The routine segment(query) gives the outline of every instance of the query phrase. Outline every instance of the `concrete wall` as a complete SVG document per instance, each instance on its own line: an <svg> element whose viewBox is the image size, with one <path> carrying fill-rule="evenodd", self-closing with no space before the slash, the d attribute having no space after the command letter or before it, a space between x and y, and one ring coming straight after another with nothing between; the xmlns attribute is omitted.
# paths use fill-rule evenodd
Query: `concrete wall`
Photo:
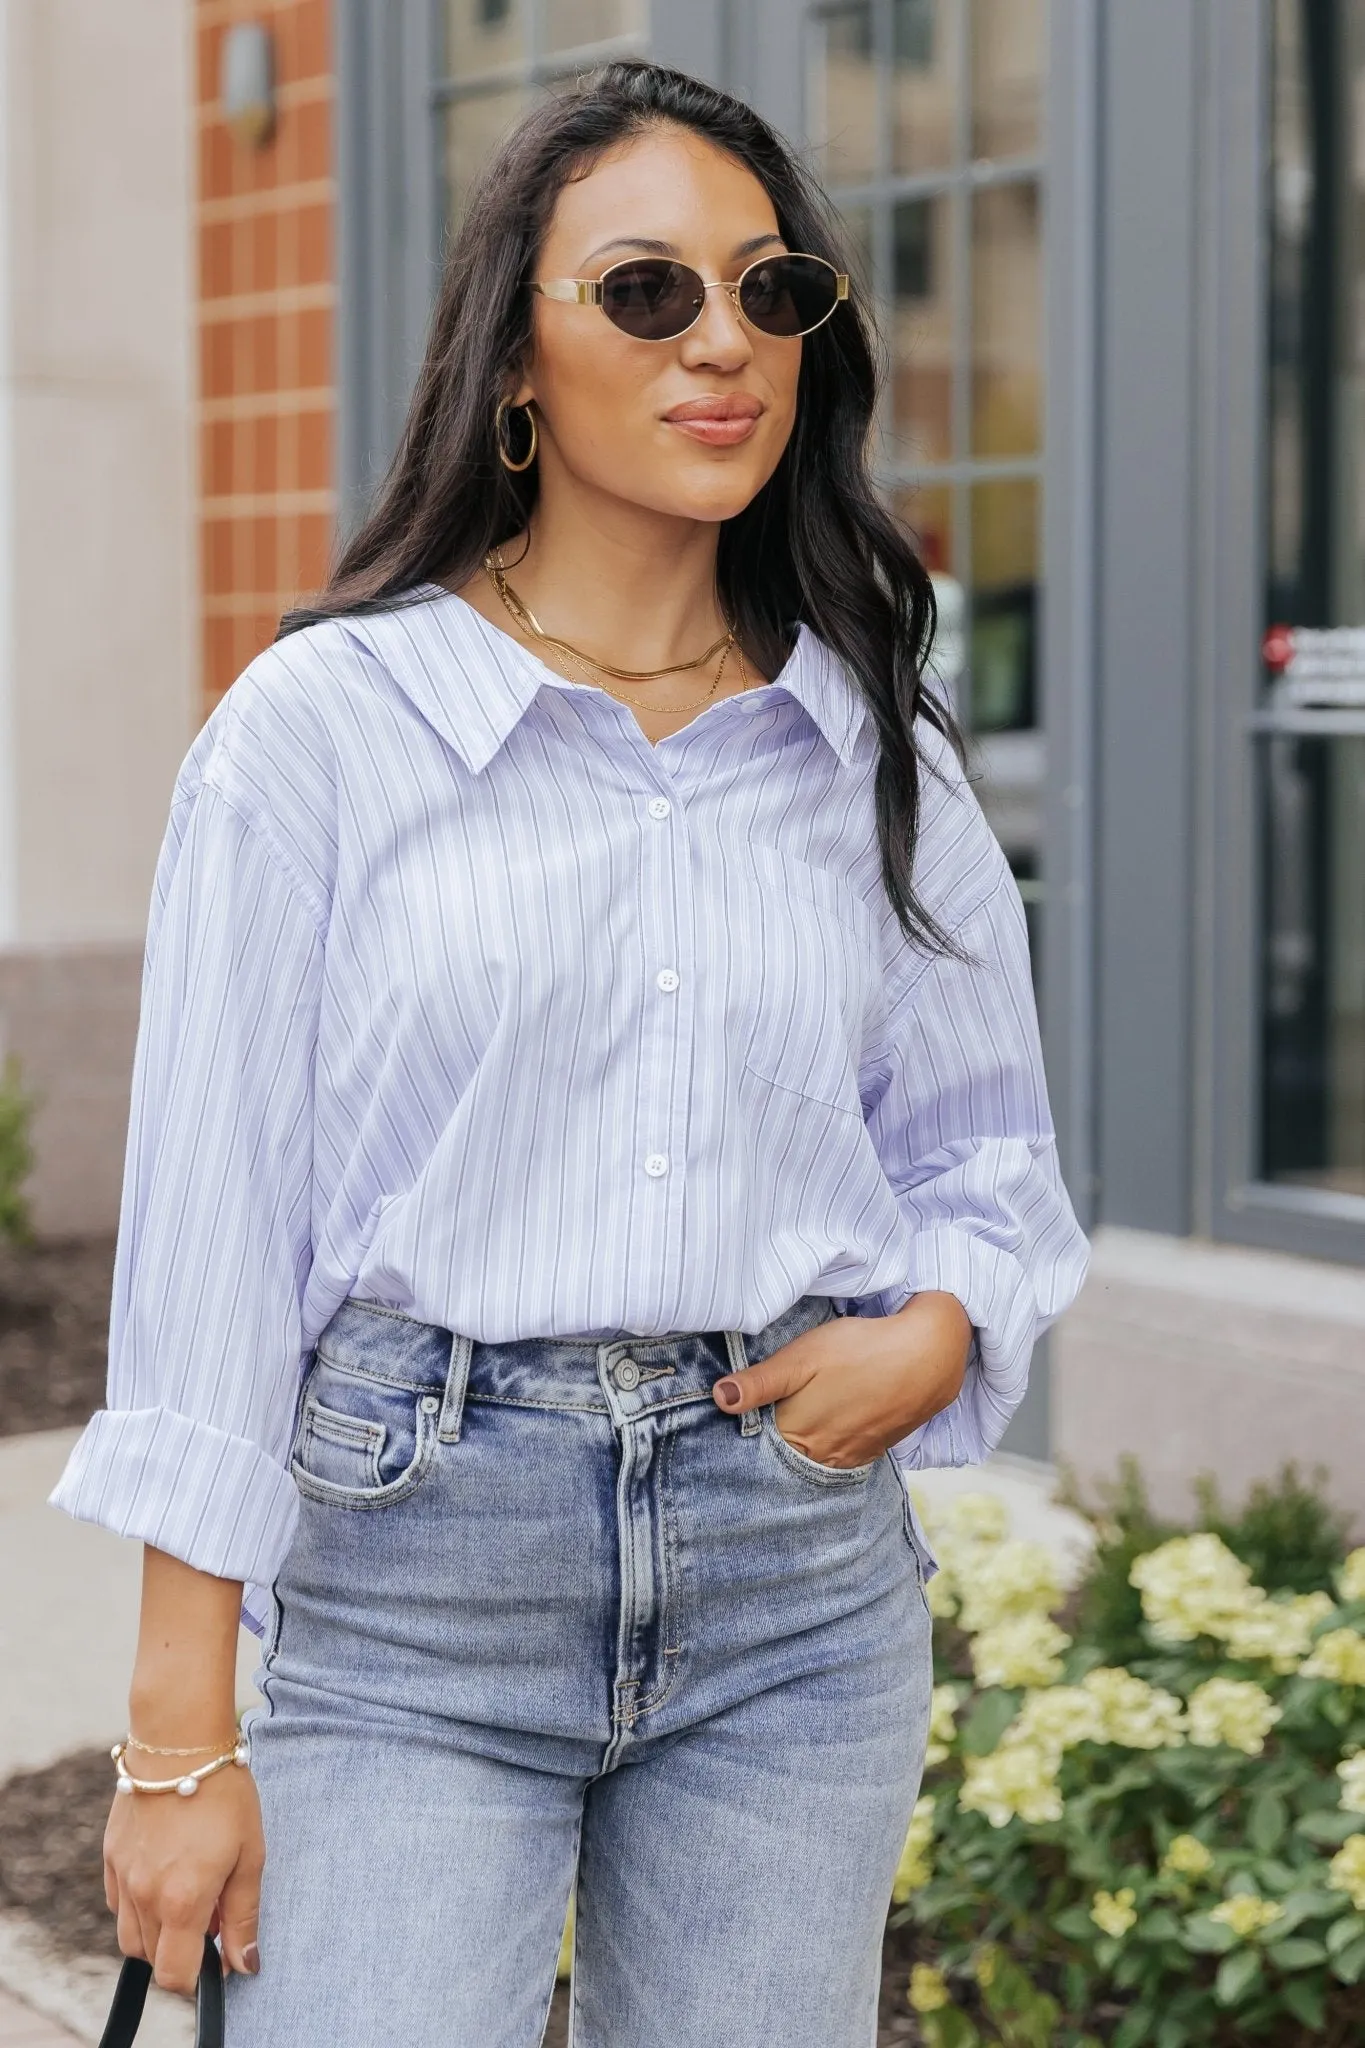
<svg viewBox="0 0 1365 2048"><path fill-rule="evenodd" d="M1108 1226L1095 1234L1092 1271L1080 1301L1052 1335L1054 1455L1073 1464L1083 1477L1112 1476L1121 1453L1138 1456L1158 1509L1176 1516L1189 1510L1191 1477L1212 1470L1231 1499L1292 1458L1306 1475L1319 1463L1327 1468L1329 1491L1357 1519L1357 1540L1365 1539L1365 1462L1361 1455L1365 1405L1365 1272L1292 1257Z"/></svg>
<svg viewBox="0 0 1365 2048"><path fill-rule="evenodd" d="M41 1162L32 1192L39 1227L64 1231L113 1223L146 907L171 784L199 718L194 578L191 413L191 22L180 0L0 0L0 1037L45 1093L35 1130Z"/></svg>

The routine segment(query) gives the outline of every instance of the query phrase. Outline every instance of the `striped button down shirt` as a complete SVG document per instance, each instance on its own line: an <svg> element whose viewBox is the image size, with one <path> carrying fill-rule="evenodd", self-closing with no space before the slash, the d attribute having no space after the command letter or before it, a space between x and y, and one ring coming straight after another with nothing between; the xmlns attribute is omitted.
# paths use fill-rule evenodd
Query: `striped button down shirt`
<svg viewBox="0 0 1365 2048"><path fill-rule="evenodd" d="M875 729L845 671L806 628L777 680L715 704L653 746L626 707L598 689L562 680L462 600L434 589L390 613L314 626L264 652L219 703L181 766L154 880L111 1311L108 1404L86 1428L51 1499L58 1505L226 1577L268 1586L288 1549L298 1509L288 1461L300 1375L321 1329L350 1294L482 1340L760 1328L807 1292L832 1296L846 1312L888 1313L925 1288L957 1295L978 1333L962 1395L895 1450L903 1468L980 1459L997 1443L1024 1390L1034 1337L1078 1292L1087 1251L1062 1185L1044 1087L1021 902L1004 858L952 756L928 733L917 888L965 958L935 956L905 943L881 885L874 814Z"/></svg>

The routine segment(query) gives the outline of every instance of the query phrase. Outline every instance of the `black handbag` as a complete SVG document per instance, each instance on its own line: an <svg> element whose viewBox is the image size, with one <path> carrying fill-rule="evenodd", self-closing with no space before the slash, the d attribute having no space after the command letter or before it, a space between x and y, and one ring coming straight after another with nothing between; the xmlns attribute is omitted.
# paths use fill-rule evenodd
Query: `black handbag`
<svg viewBox="0 0 1365 2048"><path fill-rule="evenodd" d="M131 2048L139 2027L153 1973L149 1962L128 1956L123 1961L110 2011L98 2048ZM224 2048L224 1996L222 1962L219 1950L212 1936L206 1936L197 1987L195 2048Z"/></svg>

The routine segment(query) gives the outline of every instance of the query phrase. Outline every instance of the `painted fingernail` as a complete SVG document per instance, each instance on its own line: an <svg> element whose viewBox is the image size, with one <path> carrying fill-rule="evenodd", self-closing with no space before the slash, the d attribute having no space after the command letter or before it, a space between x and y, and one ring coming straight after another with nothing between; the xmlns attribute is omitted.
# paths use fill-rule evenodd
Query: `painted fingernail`
<svg viewBox="0 0 1365 2048"><path fill-rule="evenodd" d="M254 1942L245 1947L242 1952L243 1962L246 1972L253 1975L258 1973L260 1968L260 1957L258 1944Z"/></svg>
<svg viewBox="0 0 1365 2048"><path fill-rule="evenodd" d="M723 1406L732 1410L738 1407L742 1398L741 1388L734 1379L723 1379L716 1384L716 1393Z"/></svg>

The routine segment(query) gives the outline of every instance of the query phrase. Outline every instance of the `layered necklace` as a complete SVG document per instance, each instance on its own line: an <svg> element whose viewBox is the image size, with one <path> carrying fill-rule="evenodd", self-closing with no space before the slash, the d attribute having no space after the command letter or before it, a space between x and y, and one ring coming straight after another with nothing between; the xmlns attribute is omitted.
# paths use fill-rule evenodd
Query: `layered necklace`
<svg viewBox="0 0 1365 2048"><path fill-rule="evenodd" d="M618 700L633 708L664 716L699 708L716 696L732 653L737 657L742 685L749 687L743 655L732 626L695 659L645 671L628 670L603 662L544 630L528 607L508 581L500 546L489 551L483 564L501 602L520 627L544 646L552 648ZM719 661L710 685L702 696L679 705L658 706L641 703L638 696L613 688L607 677L634 685L646 684L703 667L719 654Z"/></svg>

